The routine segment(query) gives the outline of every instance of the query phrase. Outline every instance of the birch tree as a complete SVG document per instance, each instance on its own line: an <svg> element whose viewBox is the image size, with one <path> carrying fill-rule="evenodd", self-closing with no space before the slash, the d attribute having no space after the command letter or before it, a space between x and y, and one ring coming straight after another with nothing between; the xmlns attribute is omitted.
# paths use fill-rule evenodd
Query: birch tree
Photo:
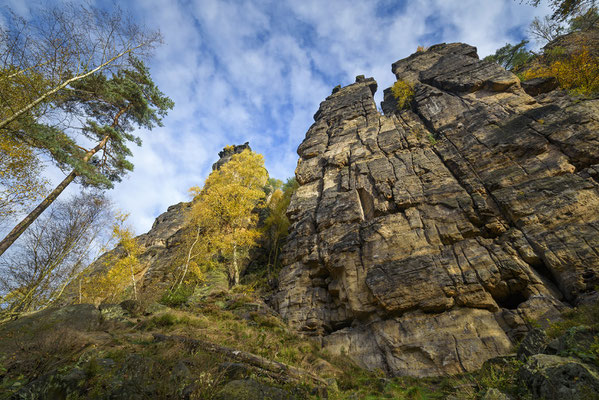
<svg viewBox="0 0 599 400"><path fill-rule="evenodd" d="M96 247L110 222L111 217L110 204L104 196L94 193L83 193L65 202L58 202L27 231L20 243L0 260L0 319L15 317L22 313L41 309L54 303L61 295L66 286L71 283L94 256Z"/></svg>
<svg viewBox="0 0 599 400"><path fill-rule="evenodd" d="M196 197L190 212L189 226L194 238L183 271L187 272L191 261L201 264L218 258L226 270L231 285L239 284L243 263L247 256L250 248L254 245L261 234L257 227L258 214L254 211L265 198L264 187L268 178L262 155L246 150L235 155L225 164L210 174L202 189L195 188Z"/></svg>
<svg viewBox="0 0 599 400"><path fill-rule="evenodd" d="M140 57L162 40L159 32L148 32L132 22L130 18L117 7L110 11L87 5L65 3L59 6L48 6L44 8L32 8L31 18L26 20L5 7L0 10L5 23L0 29L0 86L14 90L2 90L0 97L0 131L18 130L23 121L29 118L38 119L51 109L55 109L65 91L75 82L105 70L113 72L128 65L128 55Z"/></svg>
<svg viewBox="0 0 599 400"><path fill-rule="evenodd" d="M105 268L101 270L89 270L83 271L78 278L80 283L79 297L94 303L107 300L112 301L124 292L127 288L131 288L132 298L138 300L138 287L137 276L142 266L139 257L143 249L135 237L133 228L126 223L129 214L118 214L112 227L111 243L118 246L101 261Z"/></svg>

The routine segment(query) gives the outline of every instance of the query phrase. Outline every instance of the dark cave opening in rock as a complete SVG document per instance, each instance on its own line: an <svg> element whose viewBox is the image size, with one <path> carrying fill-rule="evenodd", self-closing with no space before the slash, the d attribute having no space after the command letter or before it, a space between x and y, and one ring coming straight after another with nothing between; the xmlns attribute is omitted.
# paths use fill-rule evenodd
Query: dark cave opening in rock
<svg viewBox="0 0 599 400"><path fill-rule="evenodd" d="M518 291L519 292L514 292L502 297L494 297L495 300L499 307L512 310L517 309L519 305L527 300L527 298L522 292Z"/></svg>

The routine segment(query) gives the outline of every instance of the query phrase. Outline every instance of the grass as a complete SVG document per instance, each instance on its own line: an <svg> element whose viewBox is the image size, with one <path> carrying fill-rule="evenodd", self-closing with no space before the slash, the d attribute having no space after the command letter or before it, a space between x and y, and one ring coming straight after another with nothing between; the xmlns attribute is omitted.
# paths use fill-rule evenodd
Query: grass
<svg viewBox="0 0 599 400"><path fill-rule="evenodd" d="M381 373L364 371L346 357L332 355L322 350L316 342L299 336L293 332L265 306L257 294L246 288L225 295L210 296L192 305L181 303L155 315L137 317L123 322L107 321L95 331L69 332L68 327L54 325L25 338L2 361L0 371L0 397L14 393L34 378L53 371L59 385L66 385L64 381L72 372L81 370L81 376L74 389L69 386L69 398L100 398L116 388L147 391L155 398L182 397L184 390L193 392L192 398L211 399L229 379L219 365L227 359L181 345L152 341L152 332L191 337L251 353L310 371L325 379L333 379L328 395L331 399L375 399L380 398L431 399L442 398L434 394L434 383L421 385L414 380L396 379L382 379ZM310 380L299 384L284 384L285 388L302 398L322 398ZM275 385L283 385L264 374L253 372L249 377ZM177 379L178 371L186 369L190 371Z"/></svg>
<svg viewBox="0 0 599 400"><path fill-rule="evenodd" d="M331 382L327 395L329 399L403 399L414 400L443 399L451 395L464 400L480 399L488 388L496 388L514 398L527 399L527 395L518 384L517 377L521 362L509 357L503 362L491 363L474 373L444 378L387 378L383 372L363 370L343 355L333 355L322 349L318 343L293 332L262 302L259 294L247 287L226 294L220 293L203 298L191 304L179 303L153 315L142 315L123 322L108 321L91 331L70 329L67 321L27 326L26 334L19 334L9 340L10 346L0 346L4 353L0 358L0 397L14 393L31 381L52 372L57 375L59 384L74 371L82 370L80 380L70 394L71 398L100 398L116 388L124 387L148 391L155 398L178 398L191 393L190 398L212 398L230 378L220 365L233 360L181 344L153 341L152 333L186 336L247 352L307 370ZM563 320L550 326L549 335L557 338L571 331L574 336L582 326L590 330L599 328L599 306L585 306L567 313ZM322 389L317 390L310 381L295 384L278 382L265 374L249 371L246 376L274 385L281 385L301 398L318 399L323 397ZM572 347L572 354L594 362L599 358L599 340L596 336L583 348Z"/></svg>
<svg viewBox="0 0 599 400"><path fill-rule="evenodd" d="M187 303L188 300L193 293L194 287L182 286L173 290L169 290L164 293L160 300L161 304L171 307L178 307L182 305Z"/></svg>
<svg viewBox="0 0 599 400"><path fill-rule="evenodd" d="M555 338L562 335L571 328L579 326L584 326L599 331L599 304L592 304L588 305L585 305L571 309L563 314L563 320L552 323L547 329L546 332L550 338Z"/></svg>

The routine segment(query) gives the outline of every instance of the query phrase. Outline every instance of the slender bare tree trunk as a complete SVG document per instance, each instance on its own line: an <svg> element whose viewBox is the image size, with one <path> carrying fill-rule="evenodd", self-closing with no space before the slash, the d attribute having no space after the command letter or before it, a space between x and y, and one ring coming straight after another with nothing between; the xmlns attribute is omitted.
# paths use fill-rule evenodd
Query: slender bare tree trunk
<svg viewBox="0 0 599 400"><path fill-rule="evenodd" d="M238 285L240 280L240 276L238 264L237 259L237 248L236 244L234 244L233 249L233 271L234 285Z"/></svg>
<svg viewBox="0 0 599 400"><path fill-rule="evenodd" d="M278 257L279 257L279 235L277 235L277 237L275 241L275 253L273 263L273 272L277 271L276 270ZM270 276L269 277L270 279Z"/></svg>
<svg viewBox="0 0 599 400"><path fill-rule="evenodd" d="M190 247L187 257L184 269L184 271L180 280L177 286L177 290L180 287L183 282L187 272L188 272L189 265L193 249L199 240L201 228L198 226L196 233L196 236L194 241Z"/></svg>
<svg viewBox="0 0 599 400"><path fill-rule="evenodd" d="M109 65L119 58L127 54L132 52L138 48L148 43L144 42L136 46L127 49L111 58L90 71L73 77L65 81L42 95L38 98L19 110L9 117L1 121L0 122L0 128L4 127L18 118L25 113L29 111L46 99L66 87L73 82L80 80L97 72Z"/></svg>
<svg viewBox="0 0 599 400"><path fill-rule="evenodd" d="M130 264L130 268L132 281L134 293L134 300L137 300L137 296L136 285L135 277L133 268L133 264Z"/></svg>

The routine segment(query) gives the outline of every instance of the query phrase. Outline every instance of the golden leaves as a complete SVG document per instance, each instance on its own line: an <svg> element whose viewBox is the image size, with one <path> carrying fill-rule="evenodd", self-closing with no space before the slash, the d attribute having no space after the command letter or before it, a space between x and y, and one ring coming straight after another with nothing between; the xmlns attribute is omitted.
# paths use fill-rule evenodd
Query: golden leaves
<svg viewBox="0 0 599 400"><path fill-rule="evenodd" d="M394 84L391 89L393 95L397 102L397 109L400 110L408 108L413 97L414 91L411 85L407 82L402 80L397 80Z"/></svg>
<svg viewBox="0 0 599 400"><path fill-rule="evenodd" d="M525 80L541 77L555 77L560 87L582 95L590 95L599 92L599 62L598 58L592 55L587 47L583 46L580 51L575 52L567 57L563 57L551 62L547 65L540 64L524 72L521 77Z"/></svg>

